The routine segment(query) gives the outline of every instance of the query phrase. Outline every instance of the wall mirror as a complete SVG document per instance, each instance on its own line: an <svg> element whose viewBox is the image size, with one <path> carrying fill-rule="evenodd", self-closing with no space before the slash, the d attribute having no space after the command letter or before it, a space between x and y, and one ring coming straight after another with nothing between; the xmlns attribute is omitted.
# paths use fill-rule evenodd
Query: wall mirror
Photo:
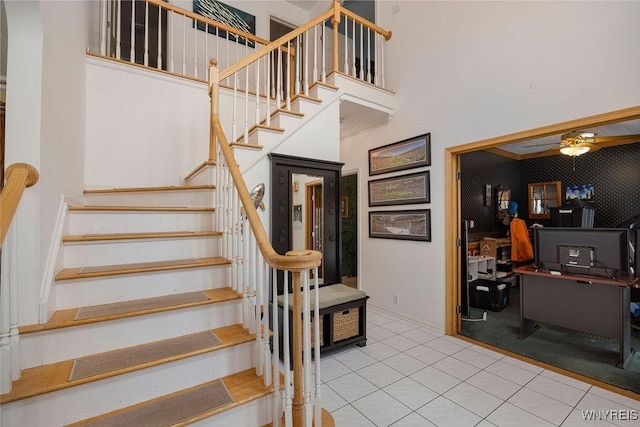
<svg viewBox="0 0 640 427"><path fill-rule="evenodd" d="M271 164L271 238L274 249L281 254L294 250L314 249L323 253L322 264L318 270L320 284L325 285L341 282L341 251L340 180L342 163L322 161L311 159L274 154L270 154ZM278 275L278 294L283 292L283 274Z"/></svg>

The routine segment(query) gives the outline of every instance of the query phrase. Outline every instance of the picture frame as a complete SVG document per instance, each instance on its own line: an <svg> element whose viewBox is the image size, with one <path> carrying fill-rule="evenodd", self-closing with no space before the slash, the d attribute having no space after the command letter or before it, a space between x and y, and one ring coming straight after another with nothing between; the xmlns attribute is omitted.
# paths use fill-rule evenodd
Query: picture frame
<svg viewBox="0 0 640 427"><path fill-rule="evenodd" d="M341 201L341 212L342 218L348 218L349 214L349 199L347 195L343 195Z"/></svg>
<svg viewBox="0 0 640 427"><path fill-rule="evenodd" d="M419 209L415 210L379 211L369 211L369 238L382 238L402 240L422 241L431 242L431 224L430 209Z"/></svg>
<svg viewBox="0 0 640 427"><path fill-rule="evenodd" d="M484 206L487 207L491 206L492 202L492 188L491 184L485 184L484 189Z"/></svg>
<svg viewBox="0 0 640 427"><path fill-rule="evenodd" d="M368 185L369 207L379 206L400 205L409 204L430 203L430 175L429 171L420 172L396 176L387 178L383 178L369 181Z"/></svg>
<svg viewBox="0 0 640 427"><path fill-rule="evenodd" d="M193 12L204 17L211 19L243 32L254 35L256 34L256 20L255 16L231 6L217 0L193 0ZM226 31L215 27L205 25L205 23L198 21L196 24L199 31L205 31L205 28L209 34L216 34L220 37L254 48L255 42L246 38L241 35Z"/></svg>
<svg viewBox="0 0 640 427"><path fill-rule="evenodd" d="M431 165L431 151L430 132L422 135L369 150L369 174L370 176Z"/></svg>

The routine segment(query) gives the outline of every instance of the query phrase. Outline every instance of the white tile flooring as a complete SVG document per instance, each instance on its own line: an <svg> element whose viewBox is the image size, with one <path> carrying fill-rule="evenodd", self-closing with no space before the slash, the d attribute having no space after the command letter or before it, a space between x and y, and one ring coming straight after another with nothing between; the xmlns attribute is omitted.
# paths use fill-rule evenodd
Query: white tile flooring
<svg viewBox="0 0 640 427"><path fill-rule="evenodd" d="M333 414L336 426L392 426L396 427L419 426L515 426L519 427L540 426L640 426L640 402L472 344L454 337L446 336L433 330L368 306L367 311L367 346L362 348L355 346L322 356L321 366L322 388L322 406ZM583 411L595 411L588 414L600 416L601 420L584 420Z"/></svg>

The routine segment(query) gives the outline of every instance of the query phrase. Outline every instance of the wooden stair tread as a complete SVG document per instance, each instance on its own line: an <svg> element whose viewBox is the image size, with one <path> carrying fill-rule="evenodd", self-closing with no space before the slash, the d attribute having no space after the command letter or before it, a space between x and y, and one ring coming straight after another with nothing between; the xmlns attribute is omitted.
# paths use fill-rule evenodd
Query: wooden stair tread
<svg viewBox="0 0 640 427"><path fill-rule="evenodd" d="M74 320L80 307L56 311L46 323L20 326L19 329L20 334L24 334L62 328L78 326L106 321L149 314L211 304L239 299L242 297L235 291L228 287L212 289L201 291L209 297L209 300L169 306L147 310L131 311L124 313L78 320Z"/></svg>
<svg viewBox="0 0 640 427"><path fill-rule="evenodd" d="M216 189L215 185L185 185L181 186L167 186L145 187L126 187L106 189L84 189L84 195L97 194L127 193L132 192L154 192L177 191L211 190Z"/></svg>
<svg viewBox="0 0 640 427"><path fill-rule="evenodd" d="M127 274L181 269L190 268L197 268L228 265L230 261L221 257L209 257L205 258L195 258L187 260L174 260L145 263L123 264L116 266L100 266L90 267L68 268L64 269L57 274L55 278L57 281L109 276ZM83 268L87 269L91 268L95 270L82 272ZM104 270L96 270L94 269L104 268Z"/></svg>
<svg viewBox="0 0 640 427"><path fill-rule="evenodd" d="M255 340L255 335L251 334L239 324L213 329L213 331L222 343L205 351L201 350L193 353L187 353L166 359L162 359L134 367L70 381L68 379L75 359L63 361L23 370L20 379L13 382L12 390L0 397L0 404L12 402L64 389L134 371L205 353ZM137 346L127 348L132 352L137 350Z"/></svg>
<svg viewBox="0 0 640 427"><path fill-rule="evenodd" d="M195 413L189 418L182 421L179 425L187 425L212 416L251 401L268 395L273 392L273 386L265 386L261 377L256 376L254 368L226 376L221 379L234 401L205 412ZM68 425L67 427L79 427L86 423L105 419L118 414L129 409L135 409L150 405L168 398L195 391L212 383L208 382L191 388L167 395L116 411Z"/></svg>
<svg viewBox="0 0 640 427"><path fill-rule="evenodd" d="M297 94L299 95L295 95L291 100L291 102L293 102L297 99L302 99L316 103L322 103L322 100L311 96L302 94Z"/></svg>
<svg viewBox="0 0 640 427"><path fill-rule="evenodd" d="M241 140L237 142L233 142L229 144L231 148L235 148L236 147L245 149L262 150L264 146L243 142L242 139L244 137L241 137Z"/></svg>
<svg viewBox="0 0 640 427"><path fill-rule="evenodd" d="M180 238L199 237L210 237L221 236L223 233L216 231L174 231L170 232L157 232L135 233L121 233L99 234L68 235L63 238L63 242L85 242L100 241L123 240L150 239Z"/></svg>
<svg viewBox="0 0 640 427"><path fill-rule="evenodd" d="M310 89L314 87L315 86L321 86L328 89L335 91L339 90L339 87L336 86L331 84L319 81L317 81L311 85L310 88Z"/></svg>
<svg viewBox="0 0 640 427"><path fill-rule="evenodd" d="M95 206L89 205L76 205L68 207L70 211L155 211L178 212L215 212L215 208L207 207L197 207L175 206L118 206L96 205Z"/></svg>
<svg viewBox="0 0 640 427"><path fill-rule="evenodd" d="M273 117L277 115L278 114L282 114L294 116L302 118L303 116L304 118L304 113L286 109L287 108L278 108L271 113L271 117ZM264 122L265 121L261 122L263 124Z"/></svg>

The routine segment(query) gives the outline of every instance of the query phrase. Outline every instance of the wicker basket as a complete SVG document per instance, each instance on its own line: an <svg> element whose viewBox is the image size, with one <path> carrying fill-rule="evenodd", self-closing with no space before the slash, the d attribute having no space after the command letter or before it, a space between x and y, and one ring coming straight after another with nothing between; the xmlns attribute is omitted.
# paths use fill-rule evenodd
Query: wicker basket
<svg viewBox="0 0 640 427"><path fill-rule="evenodd" d="M334 342L343 340L359 335L359 307L354 307L349 309L333 313L333 330Z"/></svg>

